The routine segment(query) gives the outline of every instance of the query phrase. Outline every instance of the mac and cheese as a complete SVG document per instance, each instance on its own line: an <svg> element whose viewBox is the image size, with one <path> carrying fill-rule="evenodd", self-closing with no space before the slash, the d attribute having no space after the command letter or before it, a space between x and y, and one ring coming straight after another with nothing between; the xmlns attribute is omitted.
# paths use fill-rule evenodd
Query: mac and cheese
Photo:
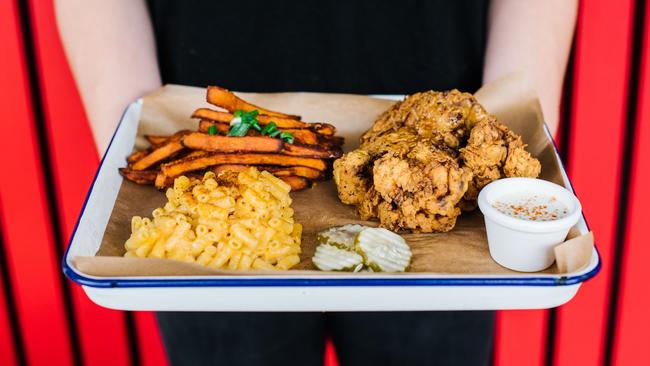
<svg viewBox="0 0 650 366"><path fill-rule="evenodd" d="M166 191L167 203L152 212L152 219L136 216L132 218L130 238L125 243L126 257L167 258L196 263L217 269L243 270L254 269L289 269L300 262L302 225L294 222L289 185L267 172L251 168L238 174L228 172L217 176L209 171L201 180L191 180L184 176L177 178L173 186Z"/></svg>

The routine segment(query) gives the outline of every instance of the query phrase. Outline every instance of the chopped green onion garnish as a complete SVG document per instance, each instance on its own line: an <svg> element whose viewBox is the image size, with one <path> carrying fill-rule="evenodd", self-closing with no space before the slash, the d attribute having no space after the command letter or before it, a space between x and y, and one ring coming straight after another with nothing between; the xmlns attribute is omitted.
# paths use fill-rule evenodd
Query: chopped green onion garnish
<svg viewBox="0 0 650 366"><path fill-rule="evenodd" d="M242 118L240 117L237 117L233 118L230 122L230 126L232 126L238 124L242 122Z"/></svg>
<svg viewBox="0 0 650 366"><path fill-rule="evenodd" d="M267 135L271 132L275 131L277 128L275 123L273 122L271 122L268 124L262 129L261 134L263 135Z"/></svg>
<svg viewBox="0 0 650 366"><path fill-rule="evenodd" d="M228 131L228 136L245 136L248 131L250 127L250 124L244 123L242 122L231 127L229 133Z"/></svg>
<svg viewBox="0 0 650 366"><path fill-rule="evenodd" d="M208 130L208 134L211 135L217 135L217 129L216 125L213 125L209 126Z"/></svg>
<svg viewBox="0 0 650 366"><path fill-rule="evenodd" d="M257 120L253 120L250 124L256 131L261 132L262 130L262 128Z"/></svg>
<svg viewBox="0 0 650 366"><path fill-rule="evenodd" d="M285 132L281 132L280 134L280 138L286 142L292 144L294 141L294 137L291 133Z"/></svg>
<svg viewBox="0 0 650 366"><path fill-rule="evenodd" d="M242 122L247 123L251 123L256 120L256 116L257 117L259 113L257 110L254 110L250 112L242 112L241 114L241 118Z"/></svg>
<svg viewBox="0 0 650 366"><path fill-rule="evenodd" d="M242 110L236 110L233 114L234 118L230 121L230 129L227 136L245 136L248 131L251 127L263 135L274 137L278 137L288 143L293 143L294 139L293 135L287 132L283 132L277 129L277 125L272 121L262 128L257 119L259 112L258 110L253 110L249 112L245 112ZM216 133L216 126L215 128L215 135Z"/></svg>

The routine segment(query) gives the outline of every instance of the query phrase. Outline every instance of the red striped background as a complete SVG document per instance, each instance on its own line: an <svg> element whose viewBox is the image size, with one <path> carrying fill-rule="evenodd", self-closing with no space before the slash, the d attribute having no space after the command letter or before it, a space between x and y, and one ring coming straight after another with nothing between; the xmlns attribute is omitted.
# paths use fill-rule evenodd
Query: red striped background
<svg viewBox="0 0 650 366"><path fill-rule="evenodd" d="M603 259L603 268L599 276L584 285L579 296L573 301L558 310L555 344L554 364L562 366L579 364L592 365L600 364L603 360L609 294L611 285L612 261L614 251L620 176L623 163L622 152L627 100L634 2L629 0L615 2L603 1L584 1L579 15L576 37L575 60L570 127L570 142L568 146L568 172L589 219L589 223L597 236L597 245Z"/></svg>
<svg viewBox="0 0 650 366"><path fill-rule="evenodd" d="M612 360L615 365L650 365L650 353L647 342L650 325L650 294L646 281L650 276L650 267L645 262L650 256L650 248L643 232L649 222L647 208L650 201L650 138L650 27L646 26L643 31L642 48L640 63L638 103L636 107L637 113L634 120L634 137L632 142L631 173L629 184L629 205L627 213L627 221L622 249L622 258L620 286L620 292L617 302L617 315L614 323L615 325ZM644 17L644 24L650 24L650 7L646 6Z"/></svg>
<svg viewBox="0 0 650 366"><path fill-rule="evenodd" d="M0 84L5 91L0 99L0 108L3 112L5 120L3 131L6 137L0 147L0 154L3 158L4 169L0 169L0 209L2 213L2 226L3 240L10 282L13 288L12 300L15 306L21 336L19 340L24 346L26 360L31 364L47 364L53 361L63 364L71 364L74 358L66 312L57 252L59 248L55 246L53 230L50 224L48 206L44 187L45 183L39 154L36 131L37 127L33 115L28 84L24 48L20 38L20 21L17 6L13 1L1 1L0 6L0 43L4 49Z"/></svg>
<svg viewBox="0 0 650 366"><path fill-rule="evenodd" d="M163 365L167 363L153 314L120 312L99 308L87 299L80 288L61 277L60 259L99 160L82 107L58 38L51 1L0 0L0 85L4 91L0 106L5 121L4 138L0 151L4 165L0 177L0 364L69 365ZM643 239L643 223L649 223L646 208L650 203L650 84L650 11L643 0L585 0L581 2L572 65L568 75L562 148L569 172L596 236L604 267L599 277L585 284L573 302L553 310L498 312L494 358L494 365L633 365L650 364L647 330L650 326L650 293L645 282L650 275L650 248ZM337 364L333 349L329 345L324 364Z"/></svg>

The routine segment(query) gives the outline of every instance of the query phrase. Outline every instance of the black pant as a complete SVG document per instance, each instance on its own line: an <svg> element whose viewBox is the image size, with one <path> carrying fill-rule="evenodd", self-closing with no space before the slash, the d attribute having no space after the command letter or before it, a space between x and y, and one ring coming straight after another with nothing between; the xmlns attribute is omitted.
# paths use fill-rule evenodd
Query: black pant
<svg viewBox="0 0 650 366"><path fill-rule="evenodd" d="M341 366L354 365L468 365L486 365L490 363L493 336L494 312L397 312L383 313L371 312L367 313L158 313L158 320L172 365L280 365L323 366L324 339L328 333L333 340Z"/></svg>

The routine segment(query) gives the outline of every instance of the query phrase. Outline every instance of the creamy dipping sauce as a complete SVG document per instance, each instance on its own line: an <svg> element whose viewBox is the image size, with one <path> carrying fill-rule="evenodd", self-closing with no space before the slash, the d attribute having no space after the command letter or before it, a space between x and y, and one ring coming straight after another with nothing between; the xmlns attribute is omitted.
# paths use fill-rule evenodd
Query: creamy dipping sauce
<svg viewBox="0 0 650 366"><path fill-rule="evenodd" d="M516 218L533 221L550 221L560 219L568 215L568 208L554 196L547 196L531 194L518 194L516 195L509 195L502 197L494 202L492 206L502 213Z"/></svg>

